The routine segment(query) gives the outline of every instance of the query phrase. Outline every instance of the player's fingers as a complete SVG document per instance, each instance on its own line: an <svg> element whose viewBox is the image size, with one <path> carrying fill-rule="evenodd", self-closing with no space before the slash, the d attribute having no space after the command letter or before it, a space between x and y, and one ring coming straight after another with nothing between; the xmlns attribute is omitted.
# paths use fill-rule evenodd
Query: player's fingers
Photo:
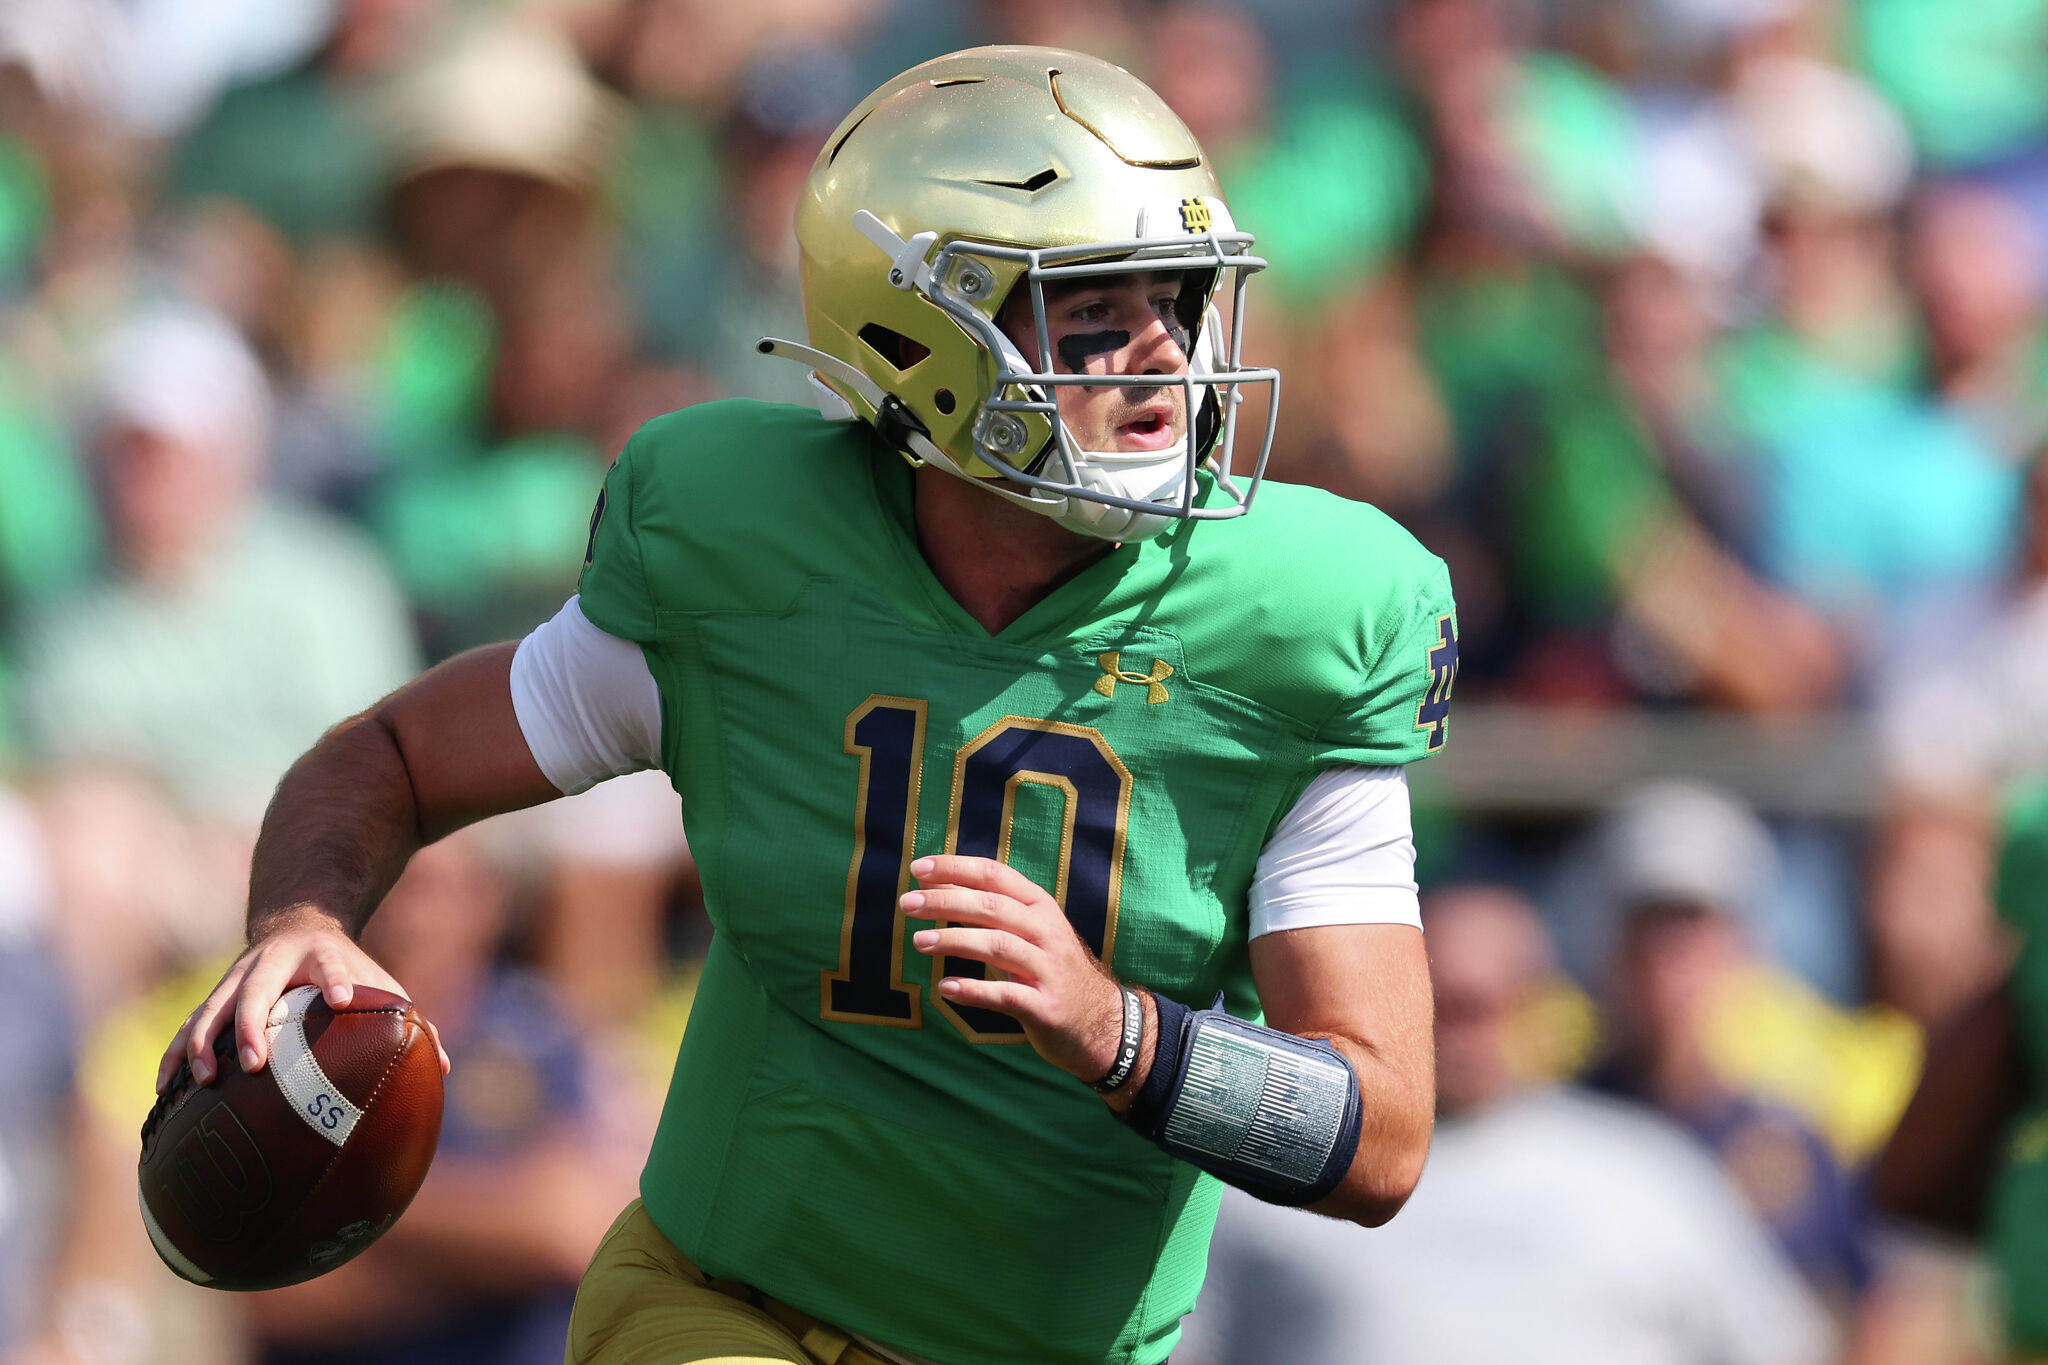
<svg viewBox="0 0 2048 1365"><path fill-rule="evenodd" d="M237 999L236 1012L237 1050L242 1070L250 1072L260 1070L267 1060L267 1031L270 1012L286 990L298 980L310 978L316 951L305 948L295 950L276 945L253 958Z"/></svg>
<svg viewBox="0 0 2048 1365"><path fill-rule="evenodd" d="M900 901L905 914L916 918L935 919L1008 930L1029 936L1036 918L1025 905L1008 896L996 892L940 885L927 890L908 892Z"/></svg>
<svg viewBox="0 0 2048 1365"><path fill-rule="evenodd" d="M196 1007L187 1017L172 1038L160 1059L156 1080L156 1090L160 1094L165 1090L178 1067L187 1061L187 1051L199 1012Z"/></svg>
<svg viewBox="0 0 2048 1365"><path fill-rule="evenodd" d="M187 1048L197 1011L196 1009L182 1024L161 1056L155 1082L155 1090L160 1094L166 1089L179 1066L185 1062Z"/></svg>
<svg viewBox="0 0 2048 1365"><path fill-rule="evenodd" d="M1012 867L993 859L955 855L931 855L915 860L911 866L912 873L922 885L929 887L936 883L948 883L997 893L1027 904L1052 899L1047 891Z"/></svg>
<svg viewBox="0 0 2048 1365"><path fill-rule="evenodd" d="M211 1082L214 1072L213 1041L248 969L247 958L237 962L192 1015L182 1036L184 1060L190 1064L194 1079L201 1084Z"/></svg>
<svg viewBox="0 0 2048 1365"><path fill-rule="evenodd" d="M313 948L311 955L313 984L319 985L326 1003L333 1009L339 1010L347 1007L353 999L354 986L347 961L330 946L324 944Z"/></svg>
<svg viewBox="0 0 2048 1365"><path fill-rule="evenodd" d="M156 1091L160 1094L166 1089L177 1070L187 1059L187 1050L200 1009L196 1008L181 1025L161 1056L156 1077Z"/></svg>
<svg viewBox="0 0 2048 1365"><path fill-rule="evenodd" d="M983 962L1033 982L1042 979L1046 965L1046 953L1033 944L1007 931L962 927L918 931L913 937L913 946L919 951L935 956L957 957Z"/></svg>
<svg viewBox="0 0 2048 1365"><path fill-rule="evenodd" d="M1029 984L1011 980L988 980L951 976L942 978L938 984L939 992L952 1003L992 1008L1031 1024L1039 1022L1041 1013L1039 992Z"/></svg>
<svg viewBox="0 0 2048 1365"><path fill-rule="evenodd" d="M165 1090L170 1080L183 1060L186 1030L189 1025L189 1019L187 1026L183 1027L167 1046L160 1059L155 1081L155 1090L159 1095Z"/></svg>

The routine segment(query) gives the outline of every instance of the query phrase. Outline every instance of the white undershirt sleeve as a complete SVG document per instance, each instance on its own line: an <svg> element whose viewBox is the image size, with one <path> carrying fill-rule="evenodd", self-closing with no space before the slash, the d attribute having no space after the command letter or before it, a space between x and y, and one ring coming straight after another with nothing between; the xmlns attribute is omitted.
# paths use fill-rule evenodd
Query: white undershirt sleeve
<svg viewBox="0 0 2048 1365"><path fill-rule="evenodd" d="M566 795L574 795L608 778L659 766L662 726L659 690L638 644L607 634L588 621L573 595L556 616L533 631L519 645L510 668L512 699L519 726L542 773Z"/></svg>
<svg viewBox="0 0 2048 1365"><path fill-rule="evenodd" d="M1325 770L1312 781L1279 824L1260 856L1249 896L1249 938L1287 929L1346 924L1395 923L1421 926L1409 797L1404 768L1345 766Z"/></svg>

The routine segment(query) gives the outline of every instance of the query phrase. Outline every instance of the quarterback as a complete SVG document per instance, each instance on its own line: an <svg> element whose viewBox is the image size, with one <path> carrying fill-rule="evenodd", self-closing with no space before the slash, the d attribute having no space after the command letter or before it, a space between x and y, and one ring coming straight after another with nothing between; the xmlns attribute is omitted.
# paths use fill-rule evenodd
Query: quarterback
<svg viewBox="0 0 2048 1365"><path fill-rule="evenodd" d="M1198 145L1156 95L1121 69L1071 51L985 47L919 65L860 103L820 151L798 217L809 344L764 338L762 352L809 368L819 409L717 401L659 418L635 434L604 481L577 596L530 637L453 658L325 737L282 781L258 839L246 950L166 1053L209 1080L214 1036L233 1027L243 1068L265 1065L263 1020L282 991L309 982L344 1003L357 983L400 989L353 941L411 852L463 823L657 766L678 790L716 932L640 1193L596 1253L577 1299L570 1362L1057 1365L1165 1361L1198 1291L1221 1184L1369 1225L1391 1218L1419 1179L1432 1123L1430 997L1416 905L1405 767L1446 742L1457 629L1445 567L1376 509L1262 480L1280 377L1241 360L1246 284L1260 268ZM1237 430L1241 397L1263 387L1266 419Z"/></svg>

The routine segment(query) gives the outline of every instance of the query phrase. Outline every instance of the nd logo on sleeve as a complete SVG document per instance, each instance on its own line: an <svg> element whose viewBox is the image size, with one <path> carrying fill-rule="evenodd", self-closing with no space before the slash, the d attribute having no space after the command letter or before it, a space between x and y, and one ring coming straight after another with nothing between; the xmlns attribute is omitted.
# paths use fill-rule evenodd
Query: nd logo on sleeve
<svg viewBox="0 0 2048 1365"><path fill-rule="evenodd" d="M1450 613L1437 618L1438 642L1427 649L1426 660L1430 678L1423 700L1419 703L1415 728L1429 730L1425 743L1426 751L1433 753L1442 747L1446 741L1451 698L1458 668L1458 644L1454 619Z"/></svg>

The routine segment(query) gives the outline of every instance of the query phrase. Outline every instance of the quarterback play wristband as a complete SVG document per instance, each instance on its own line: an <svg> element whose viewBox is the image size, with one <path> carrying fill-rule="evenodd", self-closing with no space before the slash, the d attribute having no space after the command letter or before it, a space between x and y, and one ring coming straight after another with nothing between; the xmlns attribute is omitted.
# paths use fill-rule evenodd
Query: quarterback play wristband
<svg viewBox="0 0 2048 1365"><path fill-rule="evenodd" d="M1331 1045L1242 1021L1218 1008L1196 1011L1155 993L1160 1030L1152 1068L1125 1118L1134 1128L1171 1155L1184 1159L1271 1204L1310 1205L1334 1190L1348 1170L1359 1142L1362 1106L1356 1075L1348 1061Z"/></svg>

